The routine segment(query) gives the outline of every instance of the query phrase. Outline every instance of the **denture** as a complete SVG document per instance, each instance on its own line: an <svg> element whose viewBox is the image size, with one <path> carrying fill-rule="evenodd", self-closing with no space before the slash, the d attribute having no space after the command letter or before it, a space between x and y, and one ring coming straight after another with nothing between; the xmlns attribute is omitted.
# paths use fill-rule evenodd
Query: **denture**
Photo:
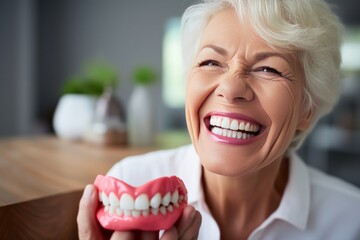
<svg viewBox="0 0 360 240"><path fill-rule="evenodd" d="M151 231L166 230L171 228L180 216L187 203L187 191L182 180L175 176L157 178L138 187L134 187L118 179L107 176L98 175L95 180L94 184L98 189L100 205L96 215L98 220L103 227L110 230L117 230L121 231L130 230L138 230Z"/></svg>

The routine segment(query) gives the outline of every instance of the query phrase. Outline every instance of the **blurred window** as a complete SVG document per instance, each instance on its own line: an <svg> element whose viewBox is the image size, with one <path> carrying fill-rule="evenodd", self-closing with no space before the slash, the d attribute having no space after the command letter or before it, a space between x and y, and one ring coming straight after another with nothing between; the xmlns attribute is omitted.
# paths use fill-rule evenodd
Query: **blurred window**
<svg viewBox="0 0 360 240"><path fill-rule="evenodd" d="M342 47L342 66L341 64L342 69L345 73L348 72L359 72L360 70L360 28L347 28L343 46Z"/></svg>
<svg viewBox="0 0 360 240"><path fill-rule="evenodd" d="M162 92L164 101L167 106L173 108L181 108L184 106L185 86L185 82L183 78L183 73L181 47L180 20L180 18L170 18L166 23L165 28L165 32L163 40L163 92Z"/></svg>

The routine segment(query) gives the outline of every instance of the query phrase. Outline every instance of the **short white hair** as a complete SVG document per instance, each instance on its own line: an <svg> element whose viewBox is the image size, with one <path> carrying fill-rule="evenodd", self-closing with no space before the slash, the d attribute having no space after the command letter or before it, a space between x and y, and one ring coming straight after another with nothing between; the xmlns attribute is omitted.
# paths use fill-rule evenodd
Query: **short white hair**
<svg viewBox="0 0 360 240"><path fill-rule="evenodd" d="M323 0L204 0L200 3L189 7L183 15L181 24L182 32L182 43L185 77L194 63L203 30L213 15L226 8L233 8L239 16L240 20L248 19L254 31L272 47L281 52L292 53L296 54L297 58L303 69L305 78L304 91L304 112L313 111L312 123L308 130L297 134L294 138L289 150L294 150L298 148L308 133L321 117L330 112L339 99L341 93L340 74L341 54L340 50L343 38L343 27L338 18L332 11L329 5Z"/></svg>

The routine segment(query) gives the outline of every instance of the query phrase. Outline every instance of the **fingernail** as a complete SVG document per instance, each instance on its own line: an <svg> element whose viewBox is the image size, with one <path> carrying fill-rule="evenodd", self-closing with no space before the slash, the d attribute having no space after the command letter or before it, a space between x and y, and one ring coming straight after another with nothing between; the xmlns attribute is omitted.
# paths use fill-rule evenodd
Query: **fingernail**
<svg viewBox="0 0 360 240"><path fill-rule="evenodd" d="M87 185L84 190L83 196L89 198L91 197L93 193L93 189L92 185Z"/></svg>

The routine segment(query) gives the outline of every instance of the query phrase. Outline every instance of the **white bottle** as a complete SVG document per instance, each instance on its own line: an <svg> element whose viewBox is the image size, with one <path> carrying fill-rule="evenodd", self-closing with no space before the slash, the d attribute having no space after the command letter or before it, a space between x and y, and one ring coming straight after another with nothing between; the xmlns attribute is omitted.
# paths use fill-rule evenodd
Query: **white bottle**
<svg viewBox="0 0 360 240"><path fill-rule="evenodd" d="M128 141L131 146L153 146L155 139L155 129L154 110L150 87L145 85L136 85L136 86L130 98L129 103L127 110L127 115L128 137Z"/></svg>

